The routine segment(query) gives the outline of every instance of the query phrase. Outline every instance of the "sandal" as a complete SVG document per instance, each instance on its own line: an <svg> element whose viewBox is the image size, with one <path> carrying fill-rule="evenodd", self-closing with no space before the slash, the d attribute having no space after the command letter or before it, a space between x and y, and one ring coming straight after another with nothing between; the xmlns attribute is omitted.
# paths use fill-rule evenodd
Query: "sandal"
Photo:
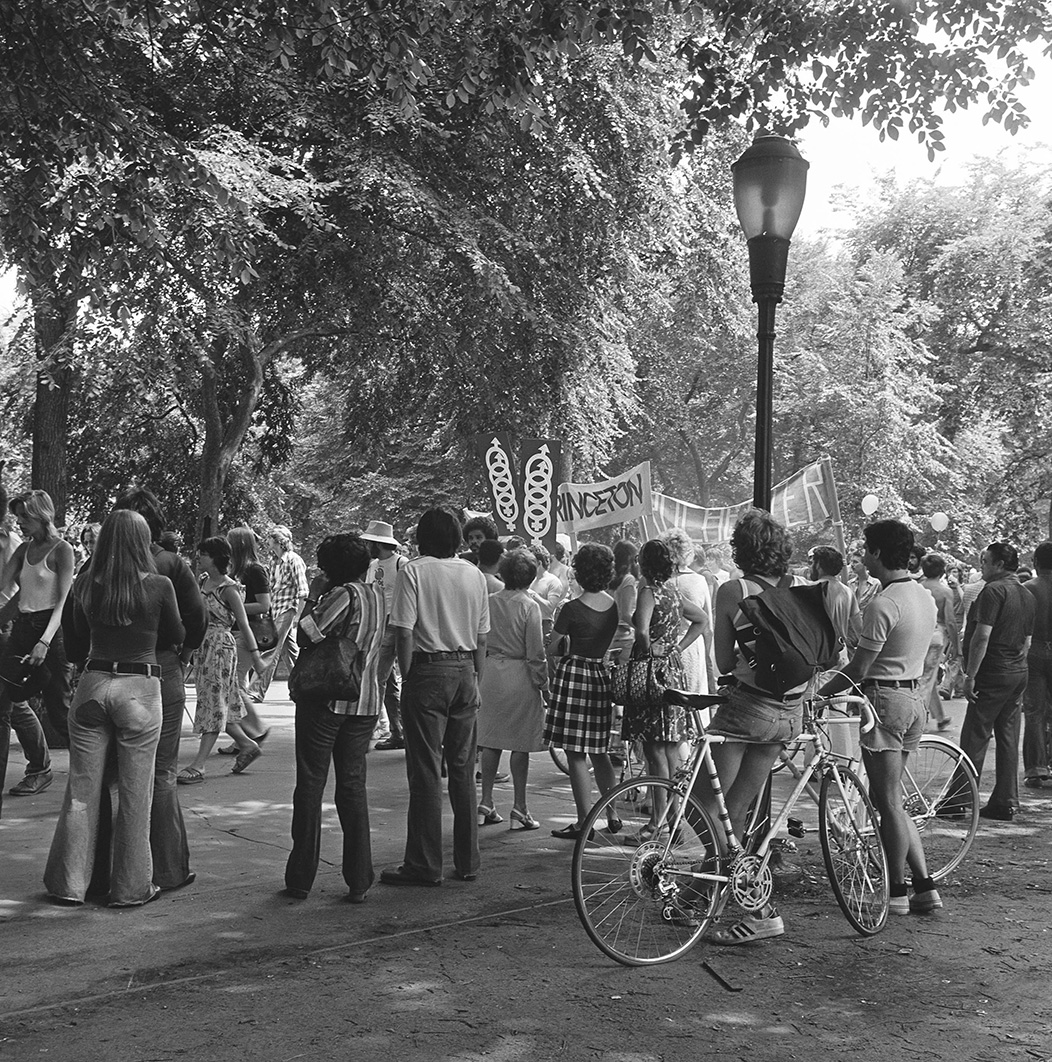
<svg viewBox="0 0 1052 1062"><path fill-rule="evenodd" d="M510 830L521 830L532 831L540 828L540 823L532 817L528 811L522 812L513 807L511 810L511 821ZM515 823L521 824L517 828Z"/></svg>
<svg viewBox="0 0 1052 1062"><path fill-rule="evenodd" d="M238 774L242 773L256 760L263 754L259 747L247 750L238 754L231 773Z"/></svg>
<svg viewBox="0 0 1052 1062"><path fill-rule="evenodd" d="M706 939L714 944L733 946L746 944L778 936L784 934L784 922L780 916L774 914L768 917L760 918L746 916L727 928L717 927L710 931Z"/></svg>
<svg viewBox="0 0 1052 1062"><path fill-rule="evenodd" d="M576 841L581 836L583 831L581 826L577 824L572 824L560 829L551 831L551 835L556 838ZM594 830L590 830L588 837L590 841L594 839Z"/></svg>
<svg viewBox="0 0 1052 1062"><path fill-rule="evenodd" d="M610 820L605 828L605 832L609 834L614 835L621 833L623 829L623 821L617 818Z"/></svg>
<svg viewBox="0 0 1052 1062"><path fill-rule="evenodd" d="M502 816L495 810L495 805L487 806L480 803L477 810L482 820L480 825L493 825L504 821Z"/></svg>
<svg viewBox="0 0 1052 1062"><path fill-rule="evenodd" d="M178 784L186 785L202 783L206 777L202 771L192 767L188 767L180 771L176 779Z"/></svg>

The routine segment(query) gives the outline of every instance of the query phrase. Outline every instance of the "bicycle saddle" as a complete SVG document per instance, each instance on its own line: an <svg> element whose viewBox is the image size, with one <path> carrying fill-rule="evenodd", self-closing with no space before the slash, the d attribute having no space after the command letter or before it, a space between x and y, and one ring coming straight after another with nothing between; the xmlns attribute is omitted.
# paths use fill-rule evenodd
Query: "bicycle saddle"
<svg viewBox="0 0 1052 1062"><path fill-rule="evenodd" d="M701 710L718 706L726 703L727 698L722 695L712 695L693 693L669 688L664 691L664 698L667 703L678 705L696 710Z"/></svg>

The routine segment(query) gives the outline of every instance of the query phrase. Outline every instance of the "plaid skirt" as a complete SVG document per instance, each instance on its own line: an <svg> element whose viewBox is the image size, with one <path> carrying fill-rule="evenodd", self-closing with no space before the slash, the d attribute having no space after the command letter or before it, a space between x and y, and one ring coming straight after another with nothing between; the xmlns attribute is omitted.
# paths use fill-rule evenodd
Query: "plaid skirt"
<svg viewBox="0 0 1052 1062"><path fill-rule="evenodd" d="M558 663L551 700L548 707L543 739L549 746L574 752L593 753L604 753L608 751L614 709L611 698L608 674L602 660L578 656L566 656Z"/></svg>

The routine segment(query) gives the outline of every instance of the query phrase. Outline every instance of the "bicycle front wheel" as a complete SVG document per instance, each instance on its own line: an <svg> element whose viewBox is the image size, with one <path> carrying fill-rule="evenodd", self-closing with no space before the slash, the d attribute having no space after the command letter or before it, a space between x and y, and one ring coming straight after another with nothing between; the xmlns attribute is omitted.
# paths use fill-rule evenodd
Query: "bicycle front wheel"
<svg viewBox="0 0 1052 1062"><path fill-rule="evenodd" d="M629 967L669 962L688 950L701 936L721 903L724 882L713 879L719 870L718 831L707 812L692 796L681 797L667 779L645 776L615 787L594 806L586 819L574 851L572 870L573 893L577 912L591 940L609 957ZM621 823L618 833L609 833L606 823L610 807ZM657 809L655 826L650 814L636 809Z"/></svg>
<svg viewBox="0 0 1052 1062"><path fill-rule="evenodd" d="M819 830L823 856L832 889L844 915L855 930L864 935L876 934L885 925L889 903L889 879L886 855L879 832L876 812L858 776L848 769L836 766L824 775L819 796Z"/></svg>
<svg viewBox="0 0 1052 1062"><path fill-rule="evenodd" d="M904 808L916 825L921 838L930 876L940 881L951 873L964 859L978 830L979 818L979 794L975 770L965 753L953 742L938 735L922 735L918 751L908 756L902 779Z"/></svg>

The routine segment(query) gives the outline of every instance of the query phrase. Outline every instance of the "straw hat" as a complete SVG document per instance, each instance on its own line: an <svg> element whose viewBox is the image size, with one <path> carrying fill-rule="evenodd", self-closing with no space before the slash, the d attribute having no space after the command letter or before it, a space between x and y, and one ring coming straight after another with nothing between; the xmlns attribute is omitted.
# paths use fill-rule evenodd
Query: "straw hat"
<svg viewBox="0 0 1052 1062"><path fill-rule="evenodd" d="M398 548L400 544L393 534L393 528L391 524L383 521L373 520L369 524L365 532L360 536L363 540L388 545L393 548Z"/></svg>

